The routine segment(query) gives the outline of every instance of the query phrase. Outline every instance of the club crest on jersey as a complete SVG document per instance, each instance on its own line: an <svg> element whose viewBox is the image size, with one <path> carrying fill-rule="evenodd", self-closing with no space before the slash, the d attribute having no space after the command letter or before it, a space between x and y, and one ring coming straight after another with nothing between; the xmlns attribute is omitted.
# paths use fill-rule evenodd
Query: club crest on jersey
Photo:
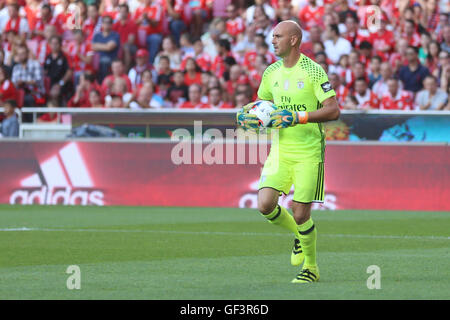
<svg viewBox="0 0 450 320"><path fill-rule="evenodd" d="M331 85L328 81L322 84L321 83L322 90L323 88L324 93L326 93L332 90L332 86Z"/></svg>
<svg viewBox="0 0 450 320"><path fill-rule="evenodd" d="M298 81L297 84L298 89L303 89L304 85L304 82L302 81Z"/></svg>
<svg viewBox="0 0 450 320"><path fill-rule="evenodd" d="M284 85L284 90L289 90L289 80L285 80Z"/></svg>

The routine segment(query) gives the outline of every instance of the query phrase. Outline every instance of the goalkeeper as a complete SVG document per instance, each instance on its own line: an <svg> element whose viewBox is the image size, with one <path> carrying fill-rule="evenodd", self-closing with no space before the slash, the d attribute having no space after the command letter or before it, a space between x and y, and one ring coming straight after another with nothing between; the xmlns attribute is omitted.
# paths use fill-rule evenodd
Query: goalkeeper
<svg viewBox="0 0 450 320"><path fill-rule="evenodd" d="M295 234L294 244L291 256L291 264L297 266L303 265L296 277L291 281L295 283L307 283L319 281L319 270L316 259L316 246L317 230L311 216L311 206L313 202L324 202L324 163L325 137L322 122L339 119L340 112L334 91L323 68L300 52L302 32L296 21L281 21L274 29L272 41L276 55L282 59L268 66L263 75L258 92L258 100L272 100L278 109L272 112L270 126L278 131L278 141L274 140L260 178L258 196L258 209L269 222L287 229ZM250 104L237 114L237 123L245 129L258 129L258 121L255 115L247 113ZM278 199L281 193L288 194L293 183L294 191L292 208L293 216L286 209L278 204Z"/></svg>

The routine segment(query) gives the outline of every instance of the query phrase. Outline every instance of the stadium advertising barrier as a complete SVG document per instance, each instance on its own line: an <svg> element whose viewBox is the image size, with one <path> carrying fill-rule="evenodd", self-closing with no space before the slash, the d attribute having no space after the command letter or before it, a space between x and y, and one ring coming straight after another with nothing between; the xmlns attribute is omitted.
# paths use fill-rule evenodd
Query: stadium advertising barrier
<svg viewBox="0 0 450 320"><path fill-rule="evenodd" d="M254 144L231 144L214 149L213 163L204 156L212 151L212 144L204 143L186 144L187 149L180 153L180 143L168 142L105 142L89 141L39 142L15 140L0 141L0 203L19 204L110 205L189 206L212 207L236 207L255 208L258 180L267 151ZM327 145L326 156L325 202L314 207L321 209L450 210L450 147L446 145L416 145L340 144ZM279 200L288 206L292 198L292 192ZM239 150L246 152L245 159L238 159ZM260 158L250 159L253 153L258 152Z"/></svg>

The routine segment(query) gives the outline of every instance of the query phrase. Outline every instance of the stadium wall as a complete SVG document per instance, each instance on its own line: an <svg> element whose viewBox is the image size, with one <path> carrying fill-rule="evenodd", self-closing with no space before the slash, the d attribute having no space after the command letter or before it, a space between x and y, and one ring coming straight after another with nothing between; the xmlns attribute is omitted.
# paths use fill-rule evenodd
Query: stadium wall
<svg viewBox="0 0 450 320"><path fill-rule="evenodd" d="M258 181L267 150L251 144L227 145L191 144L180 154L180 144L171 142L75 141L34 141L8 140L0 142L0 203L14 204L113 205L170 206L228 207L255 207ZM326 156L325 203L315 205L315 209L333 209L417 210L450 211L450 149L449 145L409 144L374 144L336 143L327 145ZM287 206L292 199L292 192L279 200ZM243 149L246 153L245 161L238 159L238 155ZM260 158L254 159L249 155L259 153ZM216 163L209 164L208 153ZM184 156L184 163L180 163L179 154Z"/></svg>

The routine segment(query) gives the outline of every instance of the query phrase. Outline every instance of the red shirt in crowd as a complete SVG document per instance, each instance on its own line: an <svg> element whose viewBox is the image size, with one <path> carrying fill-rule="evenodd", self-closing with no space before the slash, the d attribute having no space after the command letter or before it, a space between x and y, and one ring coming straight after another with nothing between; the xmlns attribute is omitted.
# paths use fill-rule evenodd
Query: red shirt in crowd
<svg viewBox="0 0 450 320"><path fill-rule="evenodd" d="M85 41L79 45L75 42L70 42L67 46L65 52L66 53L72 69L76 72L79 71L84 71L88 70L93 71L93 64L87 64L80 59L78 55L85 56L92 56L96 53L91 49L91 43Z"/></svg>
<svg viewBox="0 0 450 320"><path fill-rule="evenodd" d="M399 90L398 89L396 97L392 97L391 93L389 91L384 94L383 94L382 98L381 98L380 109L393 110L412 110L413 108L413 97L411 93L407 91L403 90Z"/></svg>
<svg viewBox="0 0 450 320"><path fill-rule="evenodd" d="M395 40L393 32L392 32L388 30L384 30L384 31L375 32L370 34L369 41L372 45L376 53L376 55L378 55L384 60L382 61L386 61L389 59L389 55L395 47ZM385 52L381 50L386 47L390 47L390 50Z"/></svg>
<svg viewBox="0 0 450 320"><path fill-rule="evenodd" d="M298 17L300 21L300 22L304 27L308 31L311 27L316 25L323 26L322 17L323 19L324 11L324 7L322 6L317 6L316 8L312 8L310 5L306 5L299 13Z"/></svg>
<svg viewBox="0 0 450 320"><path fill-rule="evenodd" d="M160 6L152 2L152 5L148 7L142 6L138 7L135 12L134 17L134 21L140 21L138 26L137 35L138 39L137 39L139 47L146 47L146 40L148 35L157 33L161 34L163 30L162 21L163 12ZM159 23L155 26L153 26L145 19L146 17Z"/></svg>
<svg viewBox="0 0 450 320"><path fill-rule="evenodd" d="M206 104L202 102L197 103L193 103L189 101L185 101L187 102L182 103L180 107L181 108L198 109L202 109L209 108L208 104Z"/></svg>
<svg viewBox="0 0 450 320"><path fill-rule="evenodd" d="M226 25L226 29L227 33L233 37L235 37L240 34L244 32L245 28L245 24L243 19L240 17L236 17L235 19L231 19L227 20Z"/></svg>
<svg viewBox="0 0 450 320"><path fill-rule="evenodd" d="M138 26L133 19L129 16L127 20L125 21L117 20L113 25L112 30L117 32L119 34L121 43L127 43L130 35L135 35L135 37L137 36L138 28Z"/></svg>
<svg viewBox="0 0 450 320"><path fill-rule="evenodd" d="M192 54L186 54L183 59L180 65L180 70L184 71L185 70L186 62L189 58L194 58L197 64L203 72L210 71L211 69L211 57L206 53L201 53L200 55L196 56Z"/></svg>
<svg viewBox="0 0 450 320"><path fill-rule="evenodd" d="M17 98L17 94L18 94L17 90L11 80L6 79L0 86L0 102L3 102L7 100L16 100Z"/></svg>

